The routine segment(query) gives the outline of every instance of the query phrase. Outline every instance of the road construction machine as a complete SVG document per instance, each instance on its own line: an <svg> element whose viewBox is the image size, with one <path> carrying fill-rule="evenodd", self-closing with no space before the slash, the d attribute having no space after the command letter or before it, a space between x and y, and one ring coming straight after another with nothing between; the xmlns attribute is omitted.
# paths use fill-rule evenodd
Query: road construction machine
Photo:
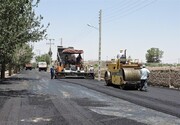
<svg viewBox="0 0 180 125"><path fill-rule="evenodd" d="M55 77L56 79L61 78L79 78L90 79L94 79L94 73L88 71L87 67L85 67L83 63L83 59L81 54L85 53L84 52L83 50L78 50L73 48L75 47L66 47L68 48L61 46L57 46L57 61L55 65L56 72L55 73Z"/></svg>
<svg viewBox="0 0 180 125"><path fill-rule="evenodd" d="M137 61L133 62L129 60L129 61L126 60L126 56L122 58L118 58L117 60L113 60L107 63L107 70L105 71L104 78L107 86L112 85L116 85L123 89L128 86L132 86L138 89L139 88L140 80L140 74L141 64Z"/></svg>

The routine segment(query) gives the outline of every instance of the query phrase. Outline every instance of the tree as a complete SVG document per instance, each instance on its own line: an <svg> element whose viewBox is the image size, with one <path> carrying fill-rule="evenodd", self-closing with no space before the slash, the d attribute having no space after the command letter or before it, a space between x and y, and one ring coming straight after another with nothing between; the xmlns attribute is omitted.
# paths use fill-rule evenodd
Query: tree
<svg viewBox="0 0 180 125"><path fill-rule="evenodd" d="M13 55L12 62L11 64L14 66L17 71L19 71L21 67L24 67L26 63L30 63L31 59L32 60L34 53L32 52L32 48L27 44L22 45L24 46L15 45L17 46L15 51Z"/></svg>
<svg viewBox="0 0 180 125"><path fill-rule="evenodd" d="M50 55L48 54L44 54L40 56L36 56L35 58L37 63L38 62L42 62L42 61L47 63L49 66L50 62Z"/></svg>
<svg viewBox="0 0 180 125"><path fill-rule="evenodd" d="M35 42L44 39L46 36L45 31L46 33L47 28L49 25L46 27L40 23L43 18L40 14L40 16L36 16L34 10L35 6L36 8L37 6L40 1L41 0L2 0L0 6L0 52L1 50L0 59L0 64L2 64L1 74L1 78L4 78L5 67L7 63L12 61L13 54L17 48L17 45L22 46L25 44L23 43L31 42Z"/></svg>
<svg viewBox="0 0 180 125"><path fill-rule="evenodd" d="M160 63L161 62L161 58L162 58L164 52L158 48L149 48L151 49L147 50L146 57L147 63Z"/></svg>

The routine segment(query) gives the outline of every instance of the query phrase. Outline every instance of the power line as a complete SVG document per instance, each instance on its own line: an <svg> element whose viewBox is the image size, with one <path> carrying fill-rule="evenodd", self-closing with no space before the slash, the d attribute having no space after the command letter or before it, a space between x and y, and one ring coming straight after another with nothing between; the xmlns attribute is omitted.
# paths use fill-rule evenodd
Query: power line
<svg viewBox="0 0 180 125"><path fill-rule="evenodd" d="M96 26L98 22L97 21L97 17L98 16L94 17L90 20L92 21L86 22L86 24L84 24L84 25L80 30L80 31L76 37L75 38L75 39L80 38L81 41L83 38L87 38L92 32L92 30L87 30L87 24L89 24L95 26ZM131 2L131 0L127 1L127 0L120 3L119 1L117 2L121 4L120 5L120 7L119 4L114 4L117 5L118 5L118 8L127 4ZM114 10L114 5L105 9L107 12L107 10L111 10L113 8Z"/></svg>
<svg viewBox="0 0 180 125"><path fill-rule="evenodd" d="M102 9L106 12L116 10L122 7L127 4L132 2L132 0L124 0L123 2L119 1L117 2L119 3L115 3L117 4L110 6L112 7Z"/></svg>
<svg viewBox="0 0 180 125"><path fill-rule="evenodd" d="M98 16L94 17L90 20L92 21L86 22L86 24L84 24L84 25L80 30L80 31L76 37L74 38L76 39L80 38L80 40L81 40L86 37L90 35L92 32L92 30L88 30L87 32L87 24L89 24L95 26L96 26L98 22L97 21L97 17ZM114 5L113 5L110 7L103 9L107 11L108 10L112 10L117 8L122 7L127 4L128 4L133 0L124 0L122 1L118 1L118 3L117 3ZM117 5L119 6L114 6Z"/></svg>
<svg viewBox="0 0 180 125"><path fill-rule="evenodd" d="M112 21L117 21L117 18L122 18L131 14L152 4L158 0L137 0L132 2L132 0L128 0L130 1L124 1L119 4L115 4L119 6L117 7L109 7L104 10L103 9L104 13L106 13L103 17L103 22L105 23L114 22ZM87 22L80 31L79 35L75 37L77 38L75 39L79 38L82 39L88 36L92 33L92 30L88 30L88 32L86 27L87 25L87 23L91 25L97 24L97 17L94 17L90 22L92 23L89 23ZM111 10L108 14L108 11L107 10ZM119 9L116 9L117 8Z"/></svg>
<svg viewBox="0 0 180 125"><path fill-rule="evenodd" d="M154 0L150 2L148 2L148 3L144 5L142 4L144 6L141 6L141 4L134 6L133 6L121 14L119 15L117 14L108 18L111 18L108 20L104 20L105 23L109 23L110 22L115 21L115 17L120 18L127 16L135 12L148 6L156 2L158 0Z"/></svg>
<svg viewBox="0 0 180 125"><path fill-rule="evenodd" d="M131 1L122 5L123 6L119 6L118 9L115 10L110 12L109 14L107 13L105 13L104 18L104 19L107 18L111 17L113 14L113 16L119 14L121 11L121 14L123 10L124 11L129 8L129 7L138 3L139 3L139 0L135 0L137 1L132 1L134 2ZM142 3L141 1L140 3Z"/></svg>

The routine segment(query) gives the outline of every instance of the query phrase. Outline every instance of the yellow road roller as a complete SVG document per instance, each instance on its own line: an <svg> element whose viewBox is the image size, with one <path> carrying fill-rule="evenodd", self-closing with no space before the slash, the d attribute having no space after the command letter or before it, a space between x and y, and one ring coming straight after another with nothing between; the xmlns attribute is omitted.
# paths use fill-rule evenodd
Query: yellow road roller
<svg viewBox="0 0 180 125"><path fill-rule="evenodd" d="M115 85L119 86L123 89L127 86L133 85L134 87L138 89L140 82L140 74L141 64L140 64L137 62L126 62L125 60L117 59L116 61L112 61L108 63L107 63L106 67L107 65L107 70L105 71L104 78L107 86L111 85Z"/></svg>

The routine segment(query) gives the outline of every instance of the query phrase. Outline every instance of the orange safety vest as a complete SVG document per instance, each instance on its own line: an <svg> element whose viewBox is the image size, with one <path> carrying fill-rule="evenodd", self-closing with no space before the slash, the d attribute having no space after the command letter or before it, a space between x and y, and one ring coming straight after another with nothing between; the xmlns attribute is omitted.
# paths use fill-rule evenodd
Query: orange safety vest
<svg viewBox="0 0 180 125"><path fill-rule="evenodd" d="M63 70L63 66L57 66L56 70L57 72L61 72Z"/></svg>

